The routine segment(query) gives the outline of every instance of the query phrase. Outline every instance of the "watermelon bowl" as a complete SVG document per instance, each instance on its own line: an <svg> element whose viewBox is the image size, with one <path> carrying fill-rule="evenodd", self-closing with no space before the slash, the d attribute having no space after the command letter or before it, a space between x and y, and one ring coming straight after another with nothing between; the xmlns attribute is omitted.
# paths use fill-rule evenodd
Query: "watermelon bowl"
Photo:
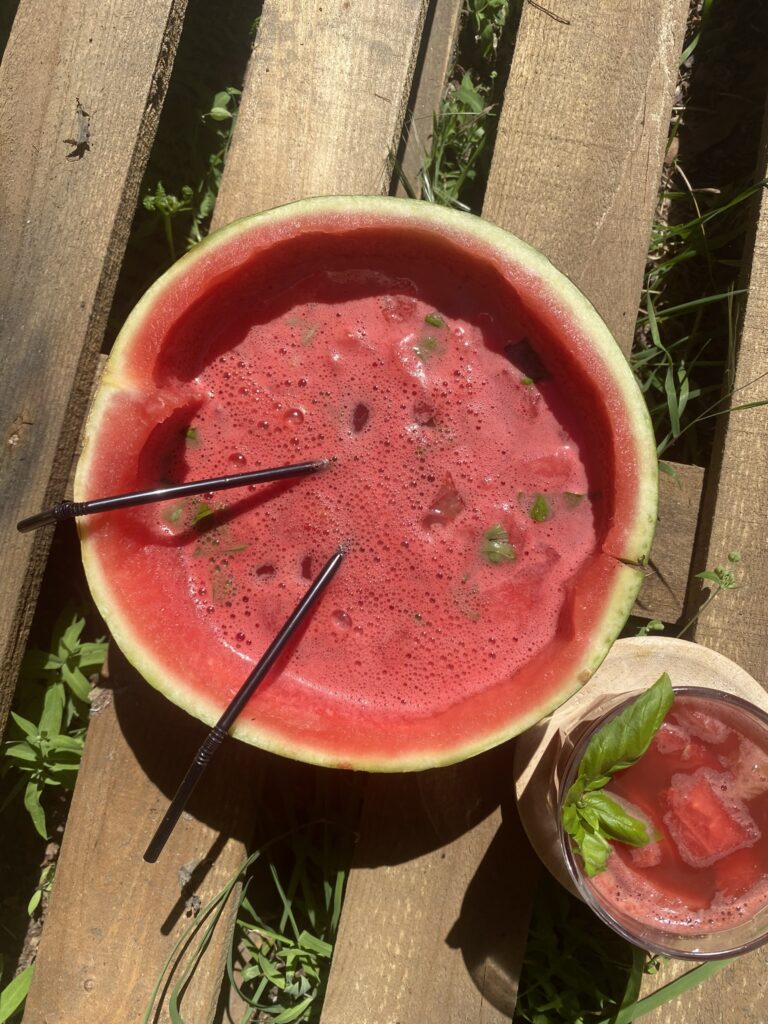
<svg viewBox="0 0 768 1024"><path fill-rule="evenodd" d="M291 649L260 686L232 732L246 742L311 764L376 771L408 771L458 762L518 734L561 704L590 678L623 626L641 583L656 520L657 462L649 416L626 361L591 304L540 253L486 221L421 202L379 197L325 197L299 202L233 223L193 249L152 286L128 318L116 342L90 413L75 482L76 501L246 470L336 456L328 468L307 478L90 516L79 523L85 569L96 602L120 648L148 682L189 713L213 725L324 562L344 540L348 556Z"/></svg>

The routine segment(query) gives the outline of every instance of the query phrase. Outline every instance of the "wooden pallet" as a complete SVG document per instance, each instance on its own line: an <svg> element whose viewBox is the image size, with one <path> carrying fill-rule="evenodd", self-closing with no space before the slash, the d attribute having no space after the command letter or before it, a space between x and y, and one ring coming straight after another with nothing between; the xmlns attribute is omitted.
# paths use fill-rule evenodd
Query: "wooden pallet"
<svg viewBox="0 0 768 1024"><path fill-rule="evenodd" d="M144 165L166 89L184 15L184 0L65 0L52 7L22 0L0 71L0 146L5 194L0 202L0 331L6 360L1 408L5 441L0 471L4 563L0 625L6 680L15 677L47 552L44 534L18 536L12 524L64 492ZM192 889L205 902L235 870L255 841L259 791L273 773L296 772L297 786L340 787L335 773L292 766L234 743L201 789L158 865L144 865L140 854L203 730L150 692L116 653L91 724L25 1018L26 1024L140 1022L158 970L186 923L185 900ZM614 0L609 4L550 0L543 6L524 3L483 215L541 248L591 298L627 352L636 315L688 4L685 0ZM510 803L511 743L463 765L413 776L344 780L345 788L363 787L360 833L321 1024L502 1021L512 1012L537 869ZM406 166L439 94L455 38L460 0L265 0L236 130L215 212L215 225L304 195L386 192L407 111L414 115ZM699 517L703 470L679 466L676 478L663 476L659 530L638 613L674 622L694 593L689 581L698 523L697 567L738 546L746 556L750 582L737 599L715 605L699 626L699 637L739 661L758 678L766 678L765 609L759 595L768 578L759 513L766 506L768 472L750 453L765 442L765 419L735 418L724 436L722 458L709 470L704 517ZM767 215L760 223L739 374L747 382L764 359ZM728 1014L718 995L692 997L676 1014L714 1023L732 1019L736 998L746 1020L759 1004L758 953L732 969L740 980ZM201 1024L214 1020L228 935L223 922L183 1003L186 1019ZM0 695L0 727L12 694L6 684ZM180 887L179 868L192 870L192 883ZM172 759L161 740L174 734Z"/></svg>

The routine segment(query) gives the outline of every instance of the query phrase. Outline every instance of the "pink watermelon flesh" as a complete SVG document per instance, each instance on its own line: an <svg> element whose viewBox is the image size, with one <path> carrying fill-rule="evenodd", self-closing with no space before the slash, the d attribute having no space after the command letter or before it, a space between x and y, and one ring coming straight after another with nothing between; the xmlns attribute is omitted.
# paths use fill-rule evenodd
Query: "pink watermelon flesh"
<svg viewBox="0 0 768 1024"><path fill-rule="evenodd" d="M589 350L563 345L562 314L522 280L509 283L488 260L471 265L445 238L379 223L367 229L302 233L284 240L235 237L137 312L113 360L118 387L99 405L80 498L329 456L339 461L312 478L212 495L92 518L83 529L86 560L116 633L154 683L204 718L213 719L230 699L327 557L345 539L351 552L289 656L259 689L240 723L243 737L292 755L337 765L414 767L456 759L519 730L573 690L608 649L603 621L614 600L621 625L637 584L619 559L649 502L637 447L638 424L625 415L611 373Z"/></svg>

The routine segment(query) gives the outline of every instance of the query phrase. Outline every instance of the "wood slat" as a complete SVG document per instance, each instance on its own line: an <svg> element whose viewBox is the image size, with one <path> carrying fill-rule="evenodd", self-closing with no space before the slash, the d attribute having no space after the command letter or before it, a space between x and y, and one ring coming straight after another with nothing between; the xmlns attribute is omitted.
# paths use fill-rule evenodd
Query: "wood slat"
<svg viewBox="0 0 768 1024"><path fill-rule="evenodd" d="M5 682L14 678L14 666L23 649L47 548L46 534L17 535L14 522L62 495L143 170L172 65L184 11L183 0L145 2L70 0L50 8L22 0L0 71L0 147L4 163L4 191L0 213L3 246L0 255L0 330L5 361L0 406L5 436L0 471L4 564L0 627ZM141 1000L185 919L173 911L179 895L177 868L201 850L216 861L200 885L204 895L242 859L242 844L233 843L220 850L211 824L187 819L165 863L154 870L141 863L141 852L150 830L150 813L162 811L155 775L157 749L141 743L160 739L132 709L121 717L112 704L98 715L90 731L24 1019L28 1022L139 1021ZM216 998L223 947L215 944L208 957L217 969L201 971L195 991L202 1007ZM143 701L147 687L137 683L136 701Z"/></svg>
<svg viewBox="0 0 768 1024"><path fill-rule="evenodd" d="M586 4L578 0L553 0L544 5L551 15L528 4L524 6L510 78L507 85L483 215L523 238L544 253L591 299L626 353L631 344L667 134L689 0L613 0L608 4Z"/></svg>
<svg viewBox="0 0 768 1024"><path fill-rule="evenodd" d="M0 70L0 149L3 165L0 211L0 342L4 360L0 391L3 444L0 454L0 525L4 567L0 584L0 655L4 669L0 686L0 733L4 723L32 615L50 539L48 532L20 535L14 523L62 495L146 157L154 131L180 29L184 0L104 0L65 0L52 6L21 0Z"/></svg>
<svg viewBox="0 0 768 1024"><path fill-rule="evenodd" d="M24 1024L140 1024L167 957L192 920L192 899L203 907L236 874L244 859L244 842L252 826L256 794L230 783L248 771L253 752L236 743L228 744L210 767L156 865L145 864L141 858L154 828L166 810L169 799L208 730L184 714L141 681L122 658L112 652L113 668L107 689L97 694L84 757L65 832L31 989L25 1009ZM203 1024L214 1019L236 903L233 899L181 1002L186 1019ZM166 1006L152 1021L170 1021Z"/></svg>
<svg viewBox="0 0 768 1024"><path fill-rule="evenodd" d="M427 0L326 0L320 5L302 0L266 0L244 90L237 132L228 157L225 183L216 206L215 226L223 225L238 216L313 195L382 193L389 188L393 158L402 126Z"/></svg>
<svg viewBox="0 0 768 1024"><path fill-rule="evenodd" d="M524 8L505 96L483 214L541 249L593 299L607 322L628 346L638 300L668 121L673 99L677 58L682 42L687 3L668 4L662 17L652 2L589 6L565 0L547 6L567 25L528 5ZM507 870L516 887L515 918L518 928L527 923L539 865L519 863L521 843ZM475 855L471 830L460 839L457 860L467 865ZM610 199L594 209L588 201L599 181L600 194ZM509 972L507 998L515 1000L515 970ZM617 263L612 241L621 239L622 259ZM417 1012L400 1018L404 1022L425 1018ZM563 129L563 111L568 110L568 136ZM611 123L607 133L600 129L606 119ZM642 83L643 99L638 98L638 83ZM640 103L645 116L637 116Z"/></svg>
<svg viewBox="0 0 768 1024"><path fill-rule="evenodd" d="M765 511L768 506L768 407L734 412L721 422L716 455L706 481L702 521L705 526L695 558L696 569L728 564L727 554L738 549L744 561L733 567L739 576L740 588L720 595L700 617L695 630L695 640L715 649L737 663L768 688L768 602L768 558ZM647 1016L648 1024L728 1024L733 1021L755 1024L764 1021L768 999L768 946L740 958L721 976L687 993L681 999ZM734 385L738 404L768 399L765 374L768 363L768 198L763 194L751 261L751 270ZM758 179L768 174L768 117L767 113ZM691 612L700 599L695 596Z"/></svg>
<svg viewBox="0 0 768 1024"><path fill-rule="evenodd" d="M514 1007L520 965L527 934L527 920L517 910L528 901L525 890L538 866L521 829L511 789L511 745L507 745L460 765L413 775L374 778L370 783L360 829L361 836L345 898L342 923L322 1015L322 1024L390 1024L414 1021L440 1021L449 1024L497 1024L510 1019Z"/></svg>
<svg viewBox="0 0 768 1024"><path fill-rule="evenodd" d="M701 467L667 463L670 472L661 472L659 476L659 506L658 521L645 581L633 609L633 615L670 623L677 623L684 613L699 511L701 503L704 471Z"/></svg>
<svg viewBox="0 0 768 1024"><path fill-rule="evenodd" d="M420 173L424 154L428 149L433 125L433 118L438 110L451 68L459 31L463 1L459 0L433 0L428 10L414 77L413 102L409 105L404 132L405 145L402 149L401 165L402 173L416 195L421 193ZM402 183L398 182L396 194L403 197L408 194Z"/></svg>
<svg viewBox="0 0 768 1024"><path fill-rule="evenodd" d="M485 957L469 958L451 927L474 887L468 880L483 877L489 849L504 847L511 814L503 818L498 806L478 822L466 821L459 834L449 839L433 834L433 848L412 858L400 851L397 837L425 836L425 807L438 816L462 804L464 790L499 801L500 790L474 774L481 766L472 763L433 774L444 781L444 792L421 792L425 777L374 781L367 794L361 841L349 885L321 1024L339 1024L347 1020L409 1024L433 1019L494 1021L509 1018L514 1004L530 901L538 868L522 838L506 847L500 874L475 905L484 909L473 921L472 941L485 944ZM501 117L501 129L486 200L494 220L541 245L550 219L560 212L540 202L535 189L510 189L504 172L517 157L510 148L538 139L572 102L578 110L586 92L595 99L600 92L629 94L623 76L651 82L660 46L669 45L668 66L674 68L684 21L684 4L679 3L677 35L668 42L666 20L648 40L642 36L648 21L640 21L634 36L606 10L572 3L555 5L583 23L574 43L566 47L552 42L551 34L562 29L545 16L547 31L525 26L541 14L526 7ZM659 154L650 184L637 176L636 190L654 197L675 80L658 75L668 90L655 97L659 120L654 138L632 119L627 144ZM595 152L588 145L580 168L562 168L567 190L581 191L585 175L602 173L602 185L613 193L627 187L624 168L612 167L608 176L597 165ZM521 101L517 93L534 68L546 79L531 100L529 118L512 131ZM514 901L507 920L514 933L498 944L492 907L502 906L511 893ZM612 253L591 251L592 268L615 278ZM642 269L653 206L649 206L635 257ZM494 765L510 764L511 744L491 753ZM584 258L576 238L569 254L575 266ZM500 768L497 778L503 788L512 772ZM614 311L623 308L621 294L611 296ZM615 55L609 63L603 51L609 40ZM502 948L506 954L502 967L494 957ZM373 868L388 856L395 862ZM617 49L629 60L616 61ZM537 105L542 93L549 102Z"/></svg>
<svg viewBox="0 0 768 1024"><path fill-rule="evenodd" d="M687 0L659 4L654 0L619 0L609 5L585 5L577 0L563 0L545 5L550 13L524 6L510 77L507 84L483 215L537 247L589 297L627 354L631 345L677 76L677 67L688 9ZM675 622L682 613L698 509L702 472L696 468L676 467L677 477L661 479L659 524L648 578L634 610L637 615Z"/></svg>

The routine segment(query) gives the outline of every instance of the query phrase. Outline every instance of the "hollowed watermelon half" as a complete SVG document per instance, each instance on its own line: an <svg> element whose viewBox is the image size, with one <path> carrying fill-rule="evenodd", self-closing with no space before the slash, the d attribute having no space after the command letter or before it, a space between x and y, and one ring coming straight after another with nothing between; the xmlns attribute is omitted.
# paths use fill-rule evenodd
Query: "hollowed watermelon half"
<svg viewBox="0 0 768 1024"><path fill-rule="evenodd" d="M119 646L148 681L193 715L213 724L317 572L341 541L349 541L349 554L289 653L264 681L236 726L235 736L278 753L322 765L384 771L411 770L458 761L514 736L560 704L594 673L625 621L640 585L656 519L656 456L647 411L626 362L592 305L539 252L485 221L423 203L388 198L334 197L303 201L234 223L196 247L154 284L132 313L117 340L90 415L76 482L79 500L248 469L335 456L330 468L310 477L95 516L80 521L83 556L93 594Z"/></svg>

